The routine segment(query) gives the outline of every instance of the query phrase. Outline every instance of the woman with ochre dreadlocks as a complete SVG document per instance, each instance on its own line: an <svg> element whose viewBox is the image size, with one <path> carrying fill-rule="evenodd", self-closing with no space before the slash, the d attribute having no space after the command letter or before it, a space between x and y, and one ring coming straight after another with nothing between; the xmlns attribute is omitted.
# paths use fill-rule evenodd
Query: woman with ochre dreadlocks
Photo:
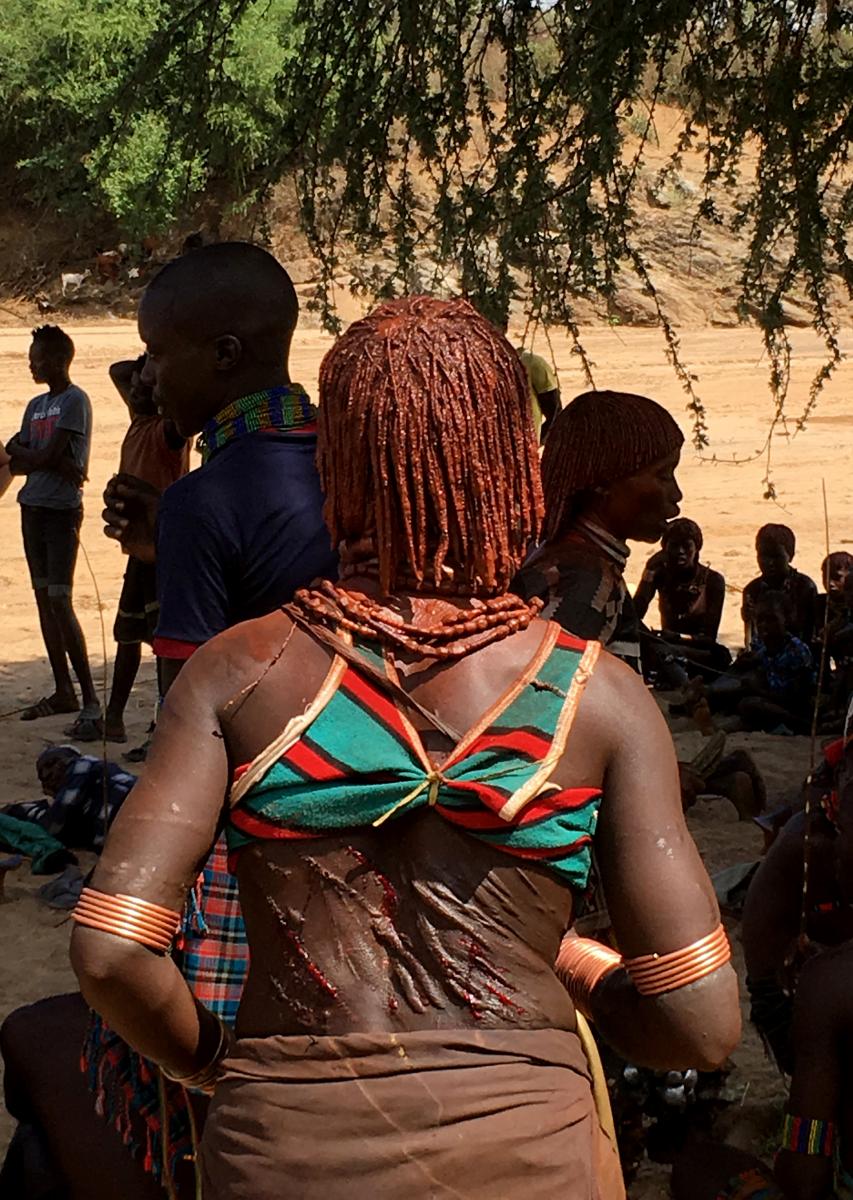
<svg viewBox="0 0 853 1200"><path fill-rule="evenodd" d="M658 543L669 521L677 516L682 495L674 478L684 437L670 413L649 398L628 393L603 391L580 394L556 416L547 439L542 464L546 511L541 544L512 585L523 598L541 597L545 605L543 613L579 637L598 640L639 672L641 627L623 577L629 553L627 540Z"/></svg>
<svg viewBox="0 0 853 1200"><path fill-rule="evenodd" d="M328 524L344 564L342 581L302 591L286 610L234 628L196 652L169 693L142 780L127 801L76 913L72 955L86 996L114 1028L182 1085L214 1092L200 1153L205 1200L271 1199L292 1185L301 1199L437 1197L617 1200L625 1191L601 1093L583 1013L625 1054L653 1066L717 1065L739 1036L736 984L713 892L684 825L671 740L641 681L616 660L537 617L539 607L507 592L542 513L525 373L510 343L467 304L420 297L384 305L351 327L325 358L320 375L319 457ZM226 827L250 944L251 969L239 1012L236 1042L191 995L167 953L178 912L221 823ZM623 958L600 944L568 935L576 897L586 885L594 839Z"/></svg>

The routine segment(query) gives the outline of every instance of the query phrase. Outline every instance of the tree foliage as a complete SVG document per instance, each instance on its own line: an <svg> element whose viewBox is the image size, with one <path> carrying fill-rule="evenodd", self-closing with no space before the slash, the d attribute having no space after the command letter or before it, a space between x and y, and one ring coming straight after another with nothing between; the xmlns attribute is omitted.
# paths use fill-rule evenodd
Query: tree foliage
<svg viewBox="0 0 853 1200"><path fill-rule="evenodd" d="M29 192L72 205L100 205L133 234L177 219L186 205L211 188L235 202L254 199L288 172L296 179L303 227L324 270L318 302L333 326L332 284L344 244L362 254L361 287L380 296L413 288L461 291L497 320L520 298L532 319L565 326L576 336L572 305L578 296L610 297L626 274L635 276L657 307L669 352L689 396L697 442L704 440L704 415L642 251L636 202L657 104L678 103L685 114L679 144L663 172L675 173L686 151L701 151L705 170L694 225L730 223L745 239L740 289L743 311L758 316L770 355L777 421L784 419L790 356L782 302L795 291L804 293L828 352L802 420L840 357L828 281L835 275L850 293L853 273L847 238L853 204L853 182L847 170L853 115L853 12L829 0L347 0L7 0L0 42L3 135ZM757 153L757 170L745 169L745 150ZM638 120L642 137L627 141Z"/></svg>

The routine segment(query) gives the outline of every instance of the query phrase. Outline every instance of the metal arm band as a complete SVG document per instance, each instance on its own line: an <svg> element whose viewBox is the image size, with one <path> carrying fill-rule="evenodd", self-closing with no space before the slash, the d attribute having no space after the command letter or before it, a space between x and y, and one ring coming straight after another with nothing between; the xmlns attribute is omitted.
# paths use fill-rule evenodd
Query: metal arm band
<svg viewBox="0 0 853 1200"><path fill-rule="evenodd" d="M587 1017L591 1018L590 1003L593 991L604 978L622 965L622 958L616 951L594 940L577 937L567 937L563 941L558 954L556 967L576 1008Z"/></svg>
<svg viewBox="0 0 853 1200"><path fill-rule="evenodd" d="M179 925L181 914L136 897L108 894L85 887L72 914L73 919L79 924L116 935L141 944L160 953L165 953L170 948Z"/></svg>
<svg viewBox="0 0 853 1200"><path fill-rule="evenodd" d="M646 996L655 996L687 986L709 975L731 960L731 951L728 939L721 923L712 933L681 949L662 955L652 954L624 960L624 964L638 992Z"/></svg>

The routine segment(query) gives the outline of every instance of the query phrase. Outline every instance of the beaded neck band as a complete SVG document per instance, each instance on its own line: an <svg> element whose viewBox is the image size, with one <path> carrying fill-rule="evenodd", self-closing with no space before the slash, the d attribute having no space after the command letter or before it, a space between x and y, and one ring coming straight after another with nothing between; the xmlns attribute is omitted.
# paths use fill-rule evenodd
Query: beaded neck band
<svg viewBox="0 0 853 1200"><path fill-rule="evenodd" d="M259 391L240 398L224 408L205 424L196 444L204 465L213 454L229 443L249 433L282 431L312 433L318 412L300 384L289 384Z"/></svg>

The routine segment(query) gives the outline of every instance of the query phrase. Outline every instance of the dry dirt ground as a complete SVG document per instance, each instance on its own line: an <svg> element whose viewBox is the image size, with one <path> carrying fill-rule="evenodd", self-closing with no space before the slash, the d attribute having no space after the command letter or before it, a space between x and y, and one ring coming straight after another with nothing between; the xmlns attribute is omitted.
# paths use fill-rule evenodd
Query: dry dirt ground
<svg viewBox="0 0 853 1200"><path fill-rule="evenodd" d="M684 513L699 521L705 532L704 559L725 573L730 589L722 634L735 647L740 641L739 590L755 573L753 544L756 527L768 520L791 523L798 536L797 566L815 576L825 549L821 484L825 480L833 549L853 542L848 436L853 417L848 401L853 373L846 363L838 370L806 432L774 444L774 474L779 504L762 500L763 462L729 466L704 462L686 448L680 473ZM91 395L95 417L94 445L82 538L86 553L77 570L76 602L99 678L103 676L104 648L112 656L111 629L123 567L120 550L101 535L100 494L115 465L127 417L105 373L110 361L139 353L134 325L115 321L69 327L78 348L72 376ZM0 603L4 652L0 666L0 755L4 776L0 803L37 796L33 760L46 741L61 739L63 718L25 724L4 715L49 691L50 684L20 539L14 486L0 503ZM682 330L683 353L699 377L699 391L708 408L712 451L720 458L749 457L763 444L771 409L760 342L754 330ZM0 1018L19 1004L74 986L67 960L68 924L34 898L38 883L25 868L8 879L6 903L0 906ZM683 395L666 362L660 337L654 330L600 328L584 332L584 342L596 363L596 385L647 393L664 402L687 428ZM748 1031L736 1055L732 1085L741 1099L726 1118L732 1140L763 1150L773 1129L781 1096L779 1081L767 1065L754 1037ZM760 839L753 827L738 824L733 811L722 802L699 807L691 815L691 828L711 870L758 856ZM0 437L15 432L23 407L34 391L26 366L28 330L21 325L0 329ZM740 735L731 741L752 748L768 778L771 799L798 782L807 768L809 748L805 740ZM314 392L319 363L330 339L309 329L296 338L292 374ZM802 403L821 354L807 331L791 331L796 350L791 408ZM146 659L129 708L131 742L142 737L155 705L152 662ZM583 388L582 374L566 338L552 335L552 345L565 399ZM637 1200L655 1200L666 1195L665 1172L649 1167L632 1191ZM637 547L628 574L636 583L647 549ZM697 735L679 734L676 739L687 756L694 749ZM0 1147L4 1146L11 1124L0 1112ZM842 344L849 352L853 336L845 333ZM549 353L543 339L534 348Z"/></svg>

